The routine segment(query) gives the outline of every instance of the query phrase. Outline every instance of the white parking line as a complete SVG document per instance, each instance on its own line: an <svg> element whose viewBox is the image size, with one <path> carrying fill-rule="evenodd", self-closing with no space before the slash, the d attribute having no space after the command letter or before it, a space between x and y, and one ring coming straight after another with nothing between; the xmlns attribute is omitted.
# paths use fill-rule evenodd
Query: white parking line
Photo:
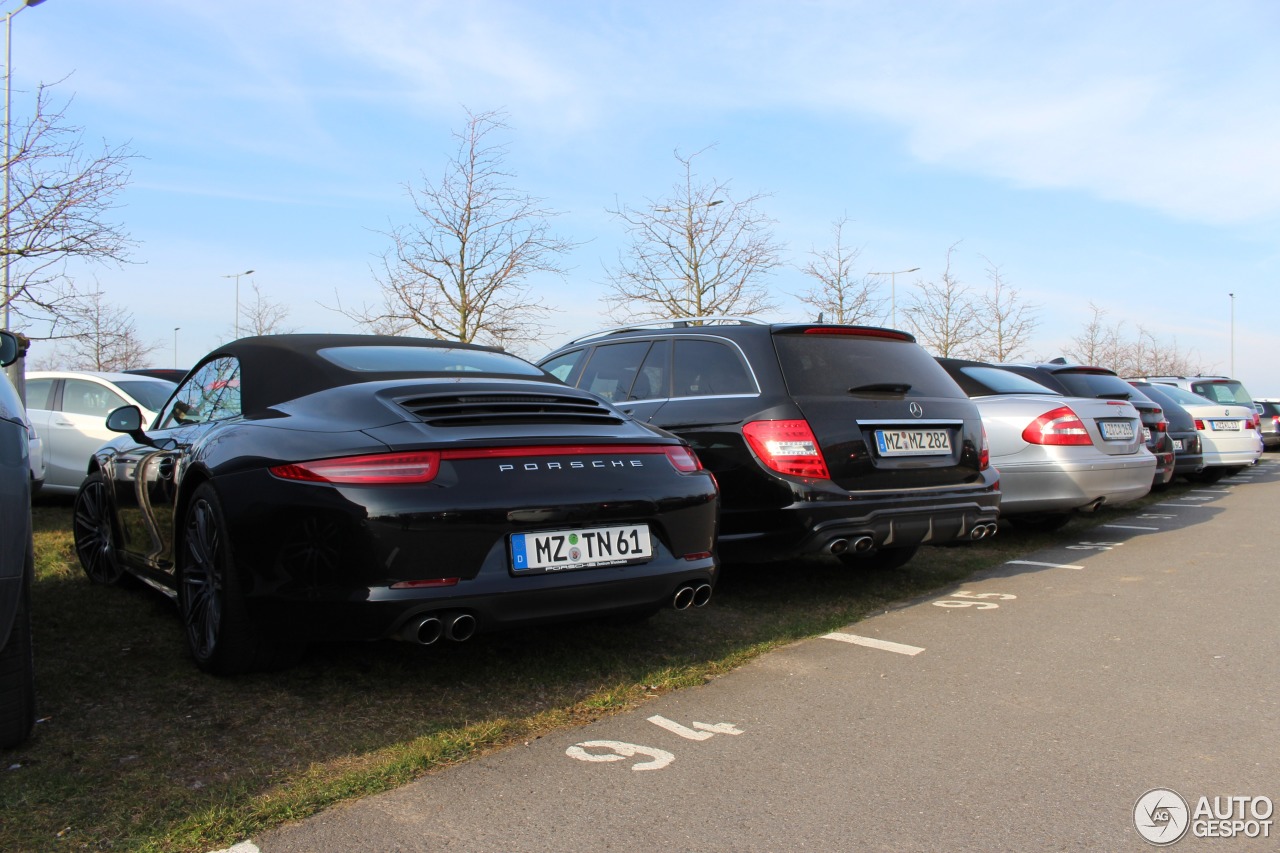
<svg viewBox="0 0 1280 853"><path fill-rule="evenodd" d="M1158 504L1154 504L1154 506L1194 508L1209 508L1209 504L1197 503L1160 503Z"/></svg>
<svg viewBox="0 0 1280 853"><path fill-rule="evenodd" d="M850 634L836 632L822 635L823 638L888 651L900 654L914 656L926 650L922 647L918 647Z"/></svg>
<svg viewBox="0 0 1280 853"><path fill-rule="evenodd" d="M1077 570L1081 570L1085 567L1079 565L1065 564L1060 564L1045 562L1022 560L1009 560L1006 564L1026 565Z"/></svg>
<svg viewBox="0 0 1280 853"><path fill-rule="evenodd" d="M1128 525L1116 524L1105 524L1101 526L1108 528L1133 530L1154 531L1158 531L1162 528L1147 526Z"/></svg>

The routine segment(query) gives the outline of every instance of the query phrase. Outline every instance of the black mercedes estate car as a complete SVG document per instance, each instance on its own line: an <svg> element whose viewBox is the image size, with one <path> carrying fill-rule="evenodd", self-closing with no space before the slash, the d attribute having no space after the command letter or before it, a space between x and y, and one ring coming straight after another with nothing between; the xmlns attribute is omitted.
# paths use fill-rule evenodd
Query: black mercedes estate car
<svg viewBox="0 0 1280 853"><path fill-rule="evenodd" d="M905 564L921 545L980 538L995 533L1000 493L997 472L990 468L985 435L977 408L910 334L883 328L824 324L767 324L742 318L699 318L605 331L574 340L543 358L539 365L568 384L603 397L635 419L671 431L687 441L721 486L720 556L731 561L767 560L827 552L855 565L893 567Z"/></svg>

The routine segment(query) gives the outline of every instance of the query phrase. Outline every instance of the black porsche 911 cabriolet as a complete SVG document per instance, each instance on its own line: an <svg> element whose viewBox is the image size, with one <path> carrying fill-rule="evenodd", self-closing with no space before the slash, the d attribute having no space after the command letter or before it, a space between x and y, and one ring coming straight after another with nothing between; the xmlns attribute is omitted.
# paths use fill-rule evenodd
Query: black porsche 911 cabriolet
<svg viewBox="0 0 1280 853"><path fill-rule="evenodd" d="M121 436L95 453L74 506L75 548L89 579L110 584L133 575L176 599L190 650L200 668L222 675L287 666L314 640L396 638L422 643L467 639L476 631L609 614L647 615L668 604L680 609L707 603L716 579L717 486L682 440L624 417L596 396L566 386L539 368L497 349L423 339L358 335L284 335L244 338L219 348L198 363L149 426L134 406L117 409L106 420Z"/></svg>

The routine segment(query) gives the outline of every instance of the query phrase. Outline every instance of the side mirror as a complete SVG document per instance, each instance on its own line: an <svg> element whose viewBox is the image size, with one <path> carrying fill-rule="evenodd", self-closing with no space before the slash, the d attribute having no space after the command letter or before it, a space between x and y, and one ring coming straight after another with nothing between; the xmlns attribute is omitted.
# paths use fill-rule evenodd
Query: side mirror
<svg viewBox="0 0 1280 853"><path fill-rule="evenodd" d="M20 346L17 338L12 332L6 331L0 331L0 366L6 367L16 361L20 353Z"/></svg>
<svg viewBox="0 0 1280 853"><path fill-rule="evenodd" d="M142 422L141 413L138 407L133 405L128 405L116 409L109 413L106 419L106 425L109 430L122 433L130 434L142 431Z"/></svg>

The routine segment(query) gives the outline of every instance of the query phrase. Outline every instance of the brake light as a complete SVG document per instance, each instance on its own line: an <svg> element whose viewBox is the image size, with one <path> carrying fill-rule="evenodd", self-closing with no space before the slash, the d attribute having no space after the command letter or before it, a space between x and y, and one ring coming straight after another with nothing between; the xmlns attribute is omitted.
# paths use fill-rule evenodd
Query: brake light
<svg viewBox="0 0 1280 853"><path fill-rule="evenodd" d="M682 446L669 446L665 448L667 457L675 469L683 473L692 473L703 469L700 461L688 448Z"/></svg>
<svg viewBox="0 0 1280 853"><path fill-rule="evenodd" d="M810 426L805 420L786 420L782 421L754 421L743 426L743 434L752 449L766 466L780 473L795 476L825 479L830 477L826 463Z"/></svg>
<svg viewBox="0 0 1280 853"><path fill-rule="evenodd" d="M306 482L367 485L378 484L414 484L430 482L439 472L440 451L419 451L417 452L378 454L318 460L272 467L269 472L282 479Z"/></svg>
<svg viewBox="0 0 1280 853"><path fill-rule="evenodd" d="M1194 420L1195 427L1198 431L1202 431L1206 429L1205 424L1203 420L1198 418Z"/></svg>
<svg viewBox="0 0 1280 853"><path fill-rule="evenodd" d="M1253 428L1260 431L1261 429L1261 419L1259 414L1255 413L1253 416Z"/></svg>
<svg viewBox="0 0 1280 853"><path fill-rule="evenodd" d="M702 470L701 462L686 446L679 445L539 445L478 448L465 448L366 455L317 460L275 466L269 469L271 474L282 479L304 482L350 485L378 485L419 484L431 481L438 475L441 460L499 459L558 456L585 456L614 457L622 455L664 455L678 472L691 473ZM600 458L585 462L592 467L608 467L608 463Z"/></svg>
<svg viewBox="0 0 1280 853"><path fill-rule="evenodd" d="M1025 428L1021 437L1030 444L1064 446L1091 445L1092 441L1084 424L1073 410L1065 405L1043 414Z"/></svg>
<svg viewBox="0 0 1280 853"><path fill-rule="evenodd" d="M1272 416L1273 427L1276 431L1280 431L1280 416Z"/></svg>
<svg viewBox="0 0 1280 853"><path fill-rule="evenodd" d="M808 328L802 334L809 335L844 336L869 337L905 341L912 341L911 337L904 333L875 328L824 327Z"/></svg>
<svg viewBox="0 0 1280 853"><path fill-rule="evenodd" d="M1157 432L1166 432L1168 427L1168 422L1165 420L1161 420L1152 425L1152 429Z"/></svg>
<svg viewBox="0 0 1280 853"><path fill-rule="evenodd" d="M979 470L983 471L988 469L990 465L990 455L988 437L984 425L982 431L982 442L979 455Z"/></svg>

